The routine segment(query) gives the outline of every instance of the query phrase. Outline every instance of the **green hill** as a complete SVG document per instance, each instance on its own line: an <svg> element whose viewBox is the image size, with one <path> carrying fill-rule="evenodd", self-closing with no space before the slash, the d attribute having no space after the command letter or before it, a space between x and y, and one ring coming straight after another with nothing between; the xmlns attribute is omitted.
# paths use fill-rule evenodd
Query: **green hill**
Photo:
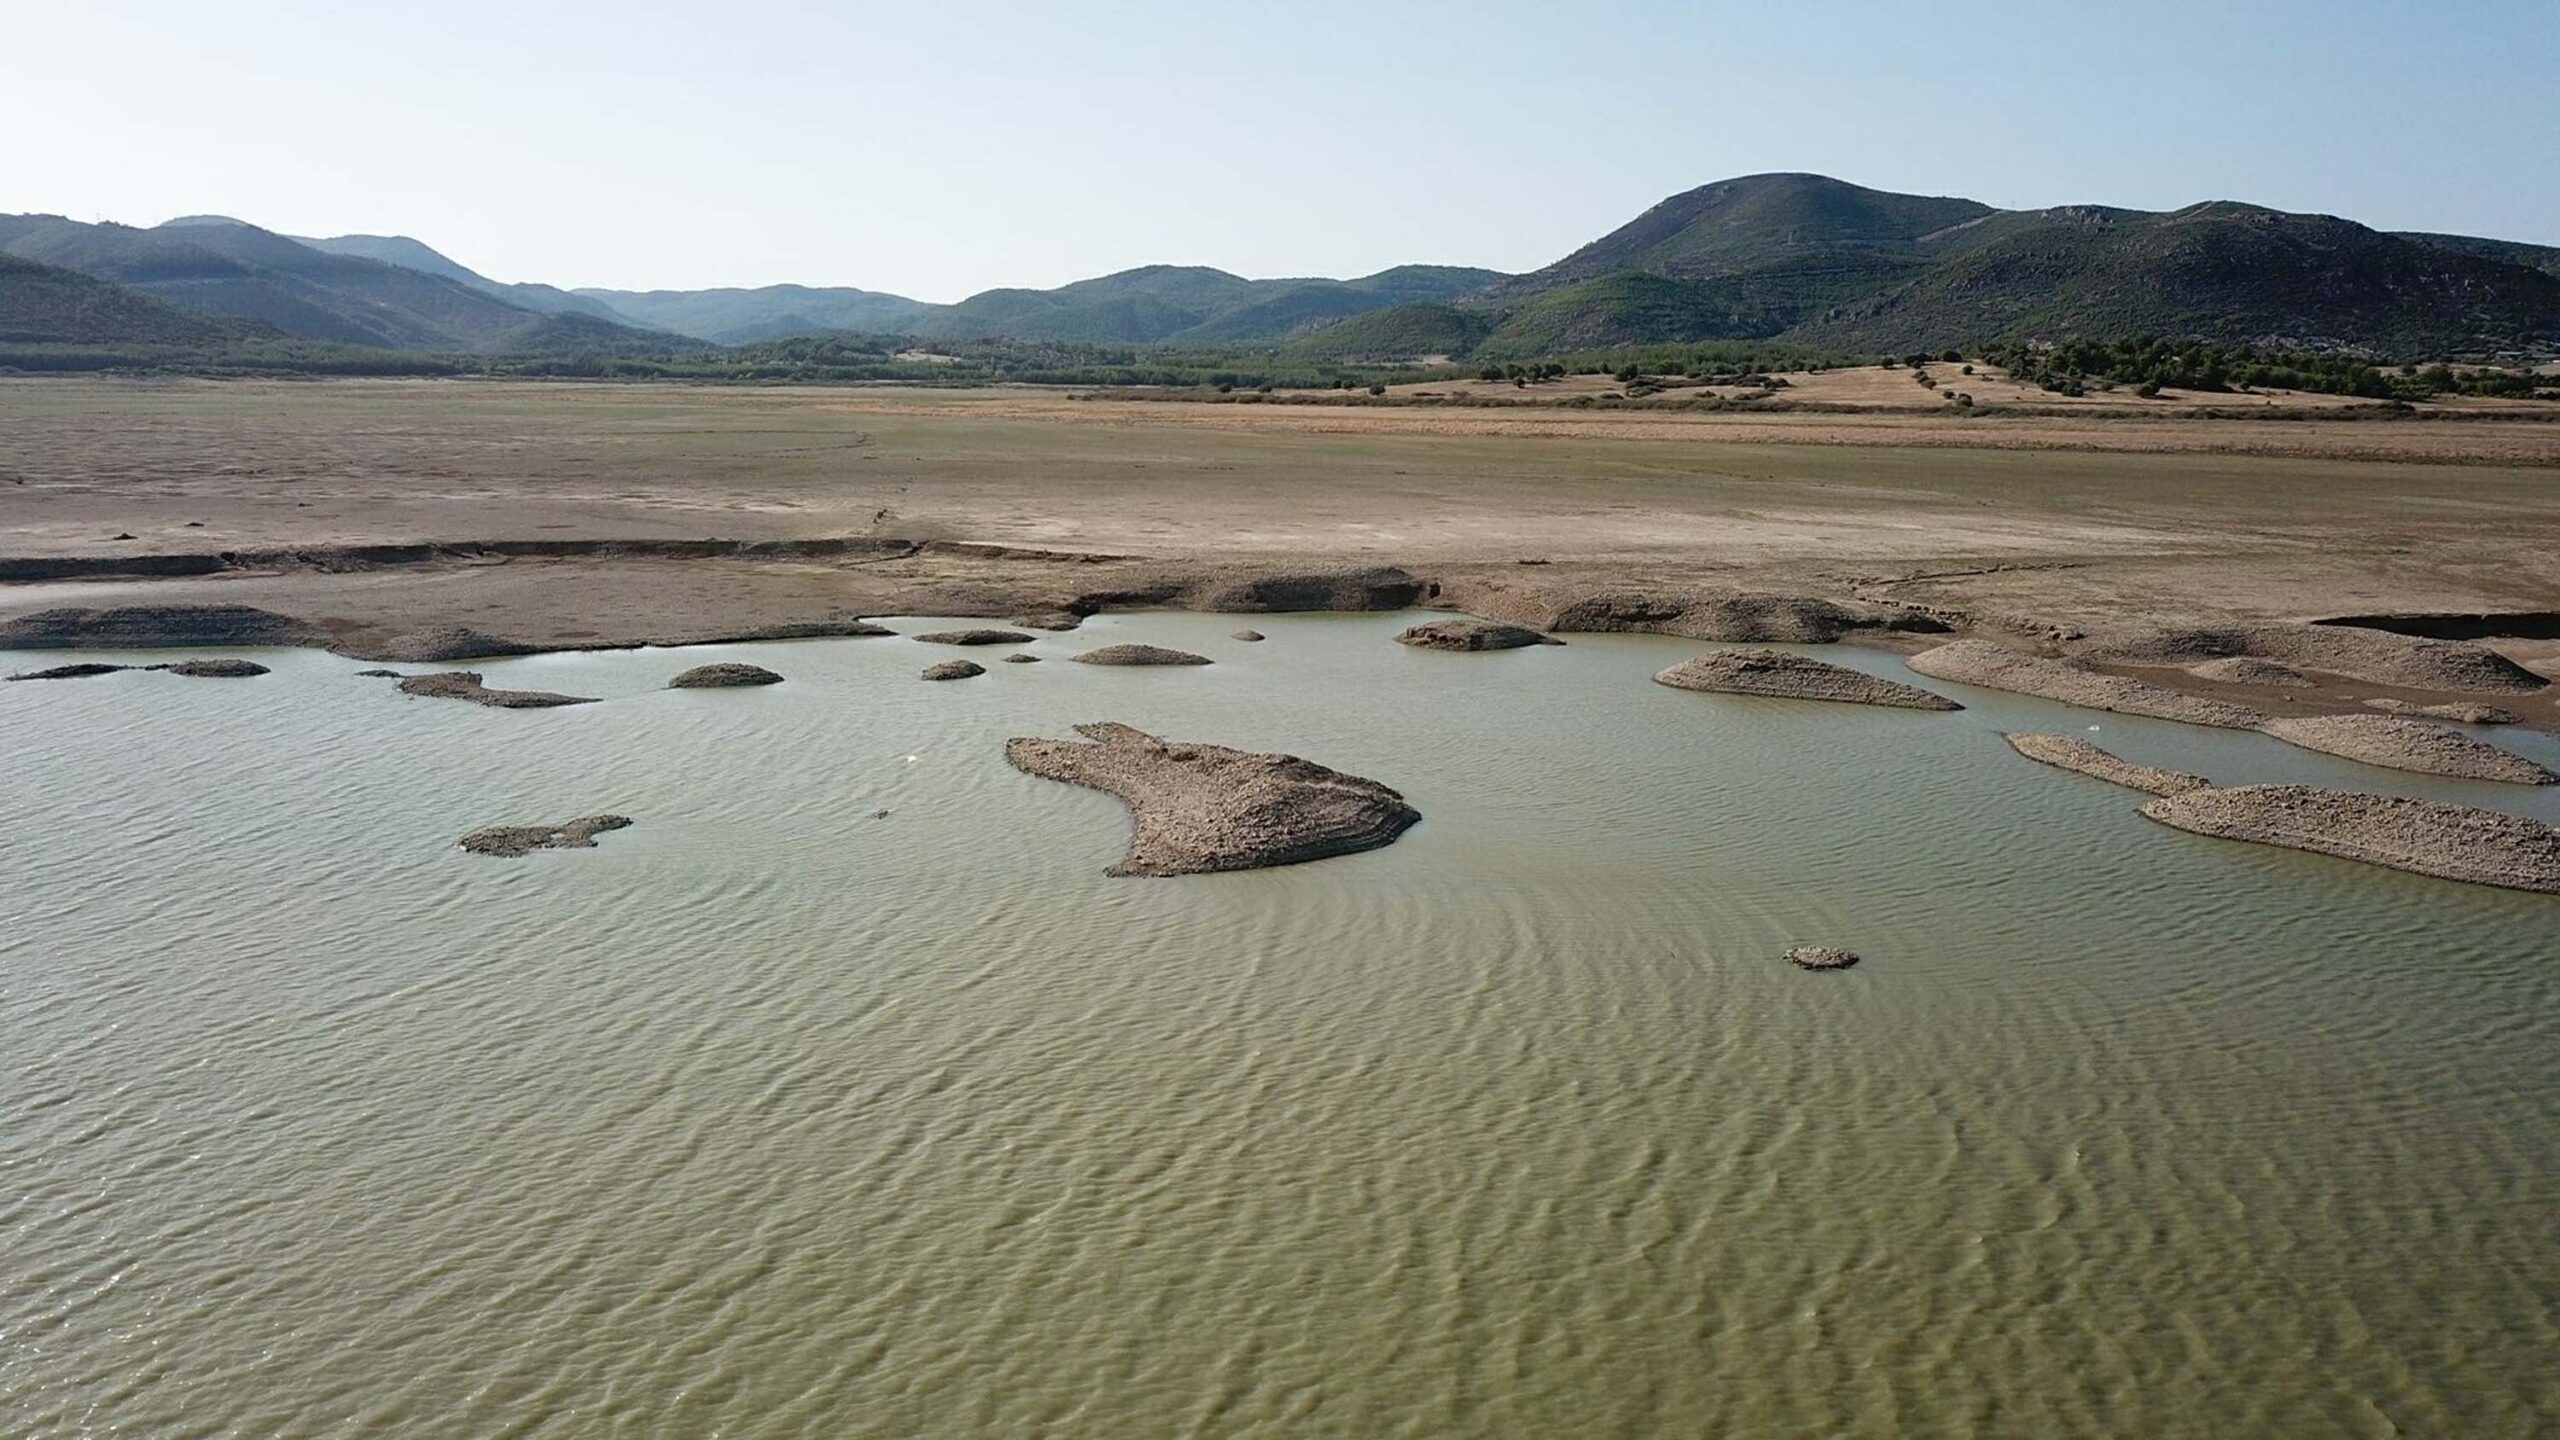
<svg viewBox="0 0 2560 1440"><path fill-rule="evenodd" d="M353 256L439 275L528 310L544 314L581 314L610 322L629 325L635 323L600 300L544 284L507 283L490 280L411 237L352 234L326 238L294 237L299 243L329 254Z"/></svg>
<svg viewBox="0 0 2560 1440"><path fill-rule="evenodd" d="M120 285L74 271L0 253L0 342L102 346L155 346L199 348L274 335L270 328L183 309Z"/></svg>
<svg viewBox="0 0 2560 1440"><path fill-rule="evenodd" d="M639 324L728 345L748 344L793 335L904 333L920 315L936 308L901 296L846 287L816 287L782 284L764 287L642 291L583 289L576 292Z"/></svg>

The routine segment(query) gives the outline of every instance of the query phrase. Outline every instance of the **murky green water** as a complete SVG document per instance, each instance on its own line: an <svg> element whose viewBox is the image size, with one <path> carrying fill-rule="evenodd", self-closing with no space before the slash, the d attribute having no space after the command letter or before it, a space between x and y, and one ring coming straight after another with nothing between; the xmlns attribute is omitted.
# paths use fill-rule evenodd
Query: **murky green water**
<svg viewBox="0 0 2560 1440"><path fill-rule="evenodd" d="M1999 729L2053 728L2228 781L2300 778L2560 815L2560 795L2375 772L2277 744L1947 687L1977 708L1952 716L1682 694L1646 682L1691 644L1617 636L1504 655L1423 655L1386 642L1403 616L1262 617L1263 646L1228 641L1234 618L1147 614L1038 642L1051 660L1112 639L1153 639L1217 656L1200 671L1002 665L959 685L915 680L938 650L891 638L490 662L491 682L608 696L579 710L509 713L401 696L338 657L286 652L252 682L141 675L0 687L0 1247L0 1435L268 1436L2526 1435L2560 1428L2560 903L2170 832L2135 816L2136 796L2015 758ZM1387 851L1285 870L1177 880L1107 880L1126 822L1115 801L1009 771L1000 740L1102 718L1245 748L1285 748L1399 786L1427 820ZM453 849L468 829L602 811L638 819L595 849L500 862ZM749 658L792 677L767 691L663 692L678 668ZM1777 961L1796 940L1860 949L1861 969L1810 976ZM2550 736L2501 740L2560 763Z"/></svg>

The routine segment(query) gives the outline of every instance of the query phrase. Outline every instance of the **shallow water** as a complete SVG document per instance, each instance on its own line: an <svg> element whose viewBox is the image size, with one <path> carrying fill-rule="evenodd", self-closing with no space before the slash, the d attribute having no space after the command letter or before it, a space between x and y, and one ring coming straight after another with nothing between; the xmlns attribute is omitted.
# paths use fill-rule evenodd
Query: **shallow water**
<svg viewBox="0 0 2560 1440"><path fill-rule="evenodd" d="M2015 757L1997 731L2050 728L2227 782L2294 779L2490 804L2560 822L2560 793L2379 772L2278 744L1922 681L1976 707L1955 716L1682 693L1646 681L1695 644L1629 635L1496 655L1418 653L1386 642L1411 616L1253 617L1267 644L1229 641L1237 616L1107 616L1031 647L1048 658L1140 638L1212 654L1205 670L1003 665L954 685L914 678L948 651L898 637L533 657L479 664L494 684L606 696L599 706L517 713L407 697L331 655L257 651L278 673L243 682L139 674L1 687L0 862L0 1435L262 1435L2524 1435L2560 1427L2560 902L2166 831L2133 813L2141 797ZM1231 746L1287 749L1400 787L1427 819L1388 850L1283 870L1172 880L1106 879L1126 831L1117 802L1007 769L1000 740L1102 718ZM495 861L452 847L468 829L604 811L637 819L594 849ZM791 678L762 690L664 692L679 668L751 659ZM1861 950L1861 968L1813 976L1777 961L1798 940ZM2555 737L2501 733L2499 742L2560 764ZM1834 648L1825 657L1902 677L1892 656Z"/></svg>

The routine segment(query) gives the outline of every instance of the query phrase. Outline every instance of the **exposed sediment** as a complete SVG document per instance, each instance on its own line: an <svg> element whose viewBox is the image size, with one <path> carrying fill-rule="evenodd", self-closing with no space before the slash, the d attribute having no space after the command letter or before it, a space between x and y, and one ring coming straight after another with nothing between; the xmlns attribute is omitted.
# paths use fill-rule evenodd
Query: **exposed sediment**
<svg viewBox="0 0 2560 1440"><path fill-rule="evenodd" d="M94 662L82 662L11 674L5 678L12 682L88 678L139 669L130 665Z"/></svg>
<svg viewBox="0 0 2560 1440"><path fill-rule="evenodd" d="M2428 800L2349 793L2296 785L2254 785L2195 790L2145 803L2139 812L2154 821L2193 833L2301 850L2469 883L2560 894L2560 828L2521 816Z"/></svg>
<svg viewBox="0 0 2560 1440"><path fill-rule="evenodd" d="M2303 688L2315 686L2318 682L2298 669L2280 662L2249 656L2231 656L2184 667L2189 674L2205 679L2228 683L2267 687Z"/></svg>
<svg viewBox="0 0 2560 1440"><path fill-rule="evenodd" d="M2227 701L2187 695L2146 681L2099 672L2080 662L2035 656L1981 640L1960 640L1916 654L1906 662L1913 671L1933 678L2022 693L2081 707L2223 728L2250 729L2264 725L2270 717L2252 708Z"/></svg>
<svg viewBox="0 0 2560 1440"><path fill-rule="evenodd" d="M483 677L479 672L449 671L410 676L399 679L398 688L407 695L434 698L451 698L493 708L510 709L552 708L597 703L596 697L579 697L551 692L490 689L483 685Z"/></svg>
<svg viewBox="0 0 2560 1440"><path fill-rule="evenodd" d="M2538 785L2560 783L2560 776L2527 758L2437 725L2389 715L2336 715L2272 720L2262 727L2266 733L2296 746L2377 766L2448 777Z"/></svg>
<svg viewBox="0 0 2560 1440"><path fill-rule="evenodd" d="M2433 639L2330 624L2259 624L2252 625L2123 631L2094 637L2082 654L2091 659L2136 665L2189 666L2219 659L2250 658L2405 689L2527 694L2547 688L2549 681L2486 646L2464 641Z"/></svg>
<svg viewBox="0 0 2560 1440"><path fill-rule="evenodd" d="M538 646L488 634L466 626L446 625L405 632L357 647L360 658L400 663L441 663L473 659L506 657L536 653Z"/></svg>
<svg viewBox="0 0 2560 1440"><path fill-rule="evenodd" d="M633 823L627 816L602 814L576 819L559 826L498 826L485 828L466 835L457 843L471 853L516 858L540 849L569 848L593 848L595 835L627 827Z"/></svg>
<svg viewBox="0 0 2560 1440"><path fill-rule="evenodd" d="M1494 651L1565 643L1530 628L1500 622L1464 617L1425 622L1411 627L1394 637L1398 643L1417 648L1461 652Z"/></svg>
<svg viewBox="0 0 2560 1440"><path fill-rule="evenodd" d="M2512 711L2492 705L2462 702L2434 704L2420 704L2392 698L2367 698L2365 705L2389 714L2478 725L2511 725L2521 723L2521 717Z"/></svg>
<svg viewBox="0 0 2560 1440"><path fill-rule="evenodd" d="M0 622L0 649L241 647L327 644L332 637L318 626L266 610L240 605L138 605L103 607L63 607L34 612Z"/></svg>
<svg viewBox="0 0 2560 1440"><path fill-rule="evenodd" d="M2030 733L2011 733L2003 736L2015 751L2031 760L2158 796L2169 796L2210 787L2212 782L2202 776L2130 763L2088 742L2070 736Z"/></svg>
<svg viewBox="0 0 2560 1440"><path fill-rule="evenodd" d="M269 667L256 662L235 658L218 658L179 662L165 666L156 666L148 668L165 669L168 673L191 678L249 678L271 673Z"/></svg>
<svg viewBox="0 0 2560 1440"><path fill-rule="evenodd" d="M1687 690L1886 706L1933 711L1957 711L1962 705L1927 690L1788 652L1755 650L1723 650L1704 653L1666 668L1653 677L1657 684Z"/></svg>
<svg viewBox="0 0 2560 1440"><path fill-rule="evenodd" d="M1208 657L1166 647L1140 643L1124 643L1104 646L1070 657L1077 663L1111 666L1193 666L1213 663Z"/></svg>
<svg viewBox="0 0 2560 1440"><path fill-rule="evenodd" d="M1006 655L1002 657L1004 663L1015 664L1033 664L1040 663L1041 657L1035 654L1017 651Z"/></svg>
<svg viewBox="0 0 2560 1440"><path fill-rule="evenodd" d="M741 662L721 662L694 667L684 671L669 680L667 689L752 687L782 683L785 677L766 668Z"/></svg>
<svg viewBox="0 0 2560 1440"><path fill-rule="evenodd" d="M984 667L975 662L962 659L953 659L928 666L921 673L921 678L928 681L948 681L980 676L987 673Z"/></svg>
<svg viewBox="0 0 2560 1440"><path fill-rule="evenodd" d="M1785 960L1799 968L1811 970L1836 970L1848 968L1859 963L1861 957L1850 951L1834 947L1814 945L1798 945L1789 948L1784 955Z"/></svg>
<svg viewBox="0 0 2560 1440"><path fill-rule="evenodd" d="M1948 630L1944 622L1906 608L1789 594L1592 584L1565 579L1530 582L1479 580L1454 581L1442 588L1437 602L1489 619L1549 632L1644 632L1722 643L1833 643L1857 631L1936 633Z"/></svg>
<svg viewBox="0 0 2560 1440"><path fill-rule="evenodd" d="M1421 817L1396 791L1380 783L1289 755L1249 753L1214 745L1164 742L1126 725L1099 722L1075 727L1091 743L1020 737L1007 741L1006 760L1026 773L1111 793L1129 806L1134 824L1127 854L1106 873L1123 876L1166 876L1278 866L1363 851L1388 845Z"/></svg>
<svg viewBox="0 0 2560 1440"><path fill-rule="evenodd" d="M961 630L927 632L915 634L911 638L924 643L959 646L984 646L1029 643L1035 637L1018 631L994 628L973 628Z"/></svg>

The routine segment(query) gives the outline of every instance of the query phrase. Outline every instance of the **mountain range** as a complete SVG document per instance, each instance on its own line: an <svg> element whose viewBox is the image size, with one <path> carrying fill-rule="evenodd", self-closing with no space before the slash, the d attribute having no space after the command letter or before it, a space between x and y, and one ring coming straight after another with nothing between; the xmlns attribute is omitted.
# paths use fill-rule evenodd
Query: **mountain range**
<svg viewBox="0 0 2560 1440"><path fill-rule="evenodd" d="M407 236L288 237L221 216L191 216L146 229L36 215L0 217L0 340L194 345L261 337L458 354L661 353L806 335L897 334L922 342L988 339L1211 351L1256 350L1314 362L1450 357L1500 359L1649 344L1771 338L1844 355L2130 334L2414 357L2560 353L2560 247L2455 235L2380 232L2347 220L2217 200L2163 213L2093 205L2005 211L1969 199L1894 194L1805 173L1728 179L1676 195L1552 264L1520 276L1455 266L1404 265L1355 279L1248 279L1206 267L1151 265L1045 290L997 288L946 306L848 287L632 291L494 282Z"/></svg>

